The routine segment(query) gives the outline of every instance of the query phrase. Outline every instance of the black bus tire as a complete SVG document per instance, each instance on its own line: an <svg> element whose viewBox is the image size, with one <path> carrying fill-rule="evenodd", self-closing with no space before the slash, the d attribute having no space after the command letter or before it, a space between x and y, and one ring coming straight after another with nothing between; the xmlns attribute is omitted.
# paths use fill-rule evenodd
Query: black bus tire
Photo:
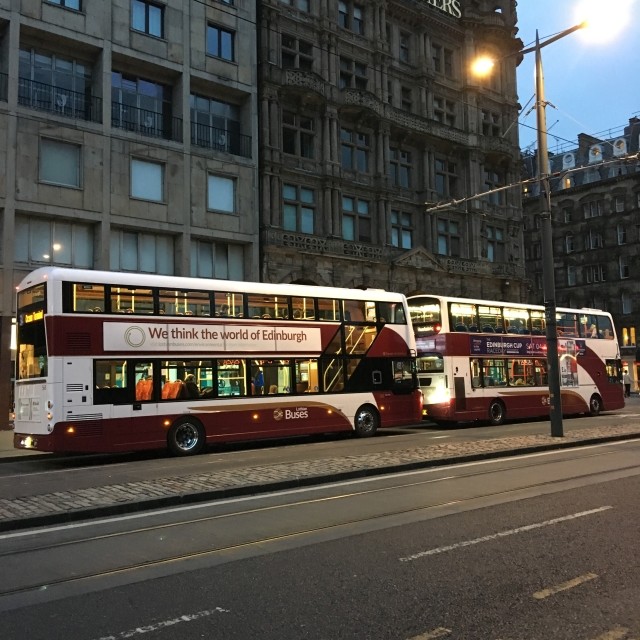
<svg viewBox="0 0 640 640"><path fill-rule="evenodd" d="M167 435L167 443L169 451L176 456L186 456L195 455L201 452L205 445L206 438L204 428L199 420L190 416L178 419L172 426Z"/></svg>
<svg viewBox="0 0 640 640"><path fill-rule="evenodd" d="M493 426L498 426L504 423L506 412L505 407L503 403L499 400L492 400L490 404L488 412L489 416L489 423Z"/></svg>
<svg viewBox="0 0 640 640"><path fill-rule="evenodd" d="M591 396L589 403L589 415L594 417L599 415L602 409L602 400L600 396L595 394Z"/></svg>
<svg viewBox="0 0 640 640"><path fill-rule="evenodd" d="M357 411L354 418L354 429L357 437L371 437L375 435L380 424L380 419L377 411L372 405L366 404L360 407Z"/></svg>

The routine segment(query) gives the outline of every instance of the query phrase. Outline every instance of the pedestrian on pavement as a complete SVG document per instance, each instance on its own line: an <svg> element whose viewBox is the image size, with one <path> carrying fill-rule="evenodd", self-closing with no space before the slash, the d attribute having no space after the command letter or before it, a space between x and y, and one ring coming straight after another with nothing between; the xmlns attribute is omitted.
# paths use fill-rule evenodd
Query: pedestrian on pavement
<svg viewBox="0 0 640 640"><path fill-rule="evenodd" d="M625 397L630 397L631 393L631 379L627 369L625 369L623 373L623 375L624 393Z"/></svg>

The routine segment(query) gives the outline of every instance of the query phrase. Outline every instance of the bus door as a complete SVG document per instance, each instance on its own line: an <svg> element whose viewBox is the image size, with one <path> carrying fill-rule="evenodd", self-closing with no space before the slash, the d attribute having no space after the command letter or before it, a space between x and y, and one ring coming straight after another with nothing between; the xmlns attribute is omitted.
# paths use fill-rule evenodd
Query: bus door
<svg viewBox="0 0 640 640"><path fill-rule="evenodd" d="M123 385L124 394L120 396L120 402L114 403L112 417L118 419L114 424L114 429L118 431L116 440L124 445L143 441L150 442L157 436L159 440L164 440L164 435L158 427L159 421L152 418L157 418L159 413L158 399L160 394L159 363L154 363L150 360L126 360L115 386Z"/></svg>
<svg viewBox="0 0 640 640"><path fill-rule="evenodd" d="M418 357L417 361L418 377L419 385L424 397L423 403L426 405L442 403L448 399L447 385L448 386L447 376L444 370L444 360L442 355L433 353L435 354L424 354Z"/></svg>

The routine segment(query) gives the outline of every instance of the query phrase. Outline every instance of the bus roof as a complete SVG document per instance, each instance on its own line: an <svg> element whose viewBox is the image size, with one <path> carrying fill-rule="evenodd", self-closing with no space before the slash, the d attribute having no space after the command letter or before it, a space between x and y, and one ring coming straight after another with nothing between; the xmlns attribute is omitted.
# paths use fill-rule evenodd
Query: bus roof
<svg viewBox="0 0 640 640"><path fill-rule="evenodd" d="M296 284L268 283L174 276L77 269L51 266L36 269L24 278L16 289L20 291L45 281L64 281L125 286L152 287L167 289L199 290L296 296L321 297L337 299L350 299L368 301L381 301L398 302L404 300L404 295L379 289L356 289Z"/></svg>

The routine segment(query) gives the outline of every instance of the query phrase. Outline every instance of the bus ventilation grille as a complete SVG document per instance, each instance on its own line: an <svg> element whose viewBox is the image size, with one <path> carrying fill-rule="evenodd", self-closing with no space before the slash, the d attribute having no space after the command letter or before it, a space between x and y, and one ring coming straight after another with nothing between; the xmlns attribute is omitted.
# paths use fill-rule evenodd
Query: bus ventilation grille
<svg viewBox="0 0 640 640"><path fill-rule="evenodd" d="M82 392L84 389L84 385L81 383L77 383L73 384L67 384L66 387L66 391L70 393L77 392Z"/></svg>
<svg viewBox="0 0 640 640"><path fill-rule="evenodd" d="M91 347L91 337L89 333L71 333L67 335L67 351L72 354L89 354Z"/></svg>
<svg viewBox="0 0 640 640"><path fill-rule="evenodd" d="M82 424L75 425L75 437L94 437L103 435L103 421L95 418L101 418L101 415L97 414L92 414L89 416L80 416L78 415L66 418L68 422L75 422L79 420L83 420Z"/></svg>
<svg viewBox="0 0 640 640"><path fill-rule="evenodd" d="M71 421L75 422L80 421L103 420L103 414L99 413L94 413L92 414L79 414L67 415L66 421Z"/></svg>

